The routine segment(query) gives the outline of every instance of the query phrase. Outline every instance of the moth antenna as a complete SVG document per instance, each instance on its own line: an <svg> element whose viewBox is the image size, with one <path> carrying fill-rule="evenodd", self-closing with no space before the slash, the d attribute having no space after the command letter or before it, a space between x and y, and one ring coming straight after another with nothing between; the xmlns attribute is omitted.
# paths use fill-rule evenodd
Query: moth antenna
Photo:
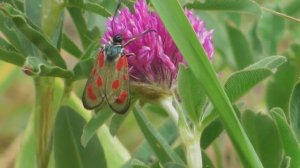
<svg viewBox="0 0 300 168"><path fill-rule="evenodd" d="M148 33L153 32L157 33L157 31L153 29L149 29L151 28L147 29L141 33L135 36L130 38L126 38L126 39L130 39L123 45L125 47L126 46L132 42L136 40L144 35Z"/></svg>
<svg viewBox="0 0 300 168"><path fill-rule="evenodd" d="M115 32L114 28L115 22L114 21L118 11L120 9L121 5L121 4L123 0L119 0L116 8L114 12L114 13L111 24L112 29L113 33L113 36L115 36L114 32Z"/></svg>

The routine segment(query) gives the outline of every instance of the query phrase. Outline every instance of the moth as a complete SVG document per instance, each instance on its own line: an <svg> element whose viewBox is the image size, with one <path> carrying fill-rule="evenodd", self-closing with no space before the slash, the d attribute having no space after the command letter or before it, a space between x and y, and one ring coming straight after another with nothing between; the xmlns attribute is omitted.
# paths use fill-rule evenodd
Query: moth
<svg viewBox="0 0 300 168"><path fill-rule="evenodd" d="M104 102L107 102L110 108L117 113L125 113L128 109L130 105L129 77L128 70L128 63L127 56L132 55L124 53L124 47L143 35L154 30L148 29L140 34L130 38L123 45L123 38L121 34L114 35L111 41L107 44L103 45L100 49L95 63L93 67L84 89L82 100L83 104L86 109L101 109ZM119 1L116 11L120 6L121 1ZM116 13L115 14L111 23L113 23L115 17ZM112 30L113 28L113 24L112 25Z"/></svg>

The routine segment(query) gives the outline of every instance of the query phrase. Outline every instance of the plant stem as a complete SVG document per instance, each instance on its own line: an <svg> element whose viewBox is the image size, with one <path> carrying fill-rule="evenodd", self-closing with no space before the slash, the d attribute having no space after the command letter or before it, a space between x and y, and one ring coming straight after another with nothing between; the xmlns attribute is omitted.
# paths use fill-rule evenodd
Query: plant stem
<svg viewBox="0 0 300 168"><path fill-rule="evenodd" d="M278 12L274 10L264 7L261 6L261 9L274 15L278 15L277 16L285 18L299 23L300 21L300 19L293 17L290 16L283 13Z"/></svg>
<svg viewBox="0 0 300 168"><path fill-rule="evenodd" d="M202 168L202 156L200 146L200 136L194 135L193 138L188 141L186 145L185 143L186 148L187 162L189 167L192 168Z"/></svg>
<svg viewBox="0 0 300 168"><path fill-rule="evenodd" d="M202 168L202 160L200 144L200 138L201 134L200 130L196 128L192 132L191 130L185 116L180 104L177 101L175 97L169 97L160 101L160 103L164 109L165 109L173 120L178 126L178 127L180 134L181 139L185 147L186 151L186 155L188 166L190 168ZM173 99L175 103L175 108L173 105Z"/></svg>
<svg viewBox="0 0 300 168"><path fill-rule="evenodd" d="M53 121L55 117L53 103L54 96L53 98L54 92L54 78L43 77L39 77L34 80L35 81L36 97L35 111L34 120L34 125L36 137L37 146L36 151L37 149L36 157L37 155L37 166L40 168L46 168L48 164L50 154L51 150L51 143L53 126L54 122Z"/></svg>
<svg viewBox="0 0 300 168"><path fill-rule="evenodd" d="M178 124L178 117L179 119L177 111L174 107L172 103L172 97L166 97L168 98L164 98L160 100L160 104L162 108L163 107L172 119L174 122L174 123Z"/></svg>

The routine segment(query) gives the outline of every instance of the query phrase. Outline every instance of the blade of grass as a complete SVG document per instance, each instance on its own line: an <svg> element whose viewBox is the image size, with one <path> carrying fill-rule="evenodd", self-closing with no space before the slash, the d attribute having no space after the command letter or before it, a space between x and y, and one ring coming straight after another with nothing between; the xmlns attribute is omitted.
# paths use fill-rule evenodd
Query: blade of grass
<svg viewBox="0 0 300 168"><path fill-rule="evenodd" d="M235 145L236 149L239 153L241 159L246 167L263 167L254 149L241 125L236 116L233 108L228 97L219 82L217 78L216 73L213 68L206 56L200 44L198 39L195 34L184 13L178 2L173 0L151 0L154 6L179 49L184 56L187 62L202 86L211 100L213 104L217 109L226 129L232 140Z"/></svg>

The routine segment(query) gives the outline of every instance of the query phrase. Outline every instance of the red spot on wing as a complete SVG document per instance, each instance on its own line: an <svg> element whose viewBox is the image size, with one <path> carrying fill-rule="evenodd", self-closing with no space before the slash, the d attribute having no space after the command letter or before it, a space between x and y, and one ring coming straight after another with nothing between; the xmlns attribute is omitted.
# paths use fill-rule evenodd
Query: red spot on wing
<svg viewBox="0 0 300 168"><path fill-rule="evenodd" d="M94 92L93 85L92 84L88 84L86 90L87 88L87 94L88 98L92 100L96 100L97 98L97 97Z"/></svg>
<svg viewBox="0 0 300 168"><path fill-rule="evenodd" d="M98 87L101 87L103 82L102 83L102 79L100 75L99 77L98 75L97 80L96 82Z"/></svg>
<svg viewBox="0 0 300 168"><path fill-rule="evenodd" d="M123 74L122 78L123 80L127 80L127 75Z"/></svg>
<svg viewBox="0 0 300 168"><path fill-rule="evenodd" d="M126 57L123 56L119 58L117 62L116 67L117 71L120 71L122 68L124 64L124 58Z"/></svg>
<svg viewBox="0 0 300 168"><path fill-rule="evenodd" d="M104 63L104 56L103 51L100 51L98 55L98 65L101 69L103 67Z"/></svg>
<svg viewBox="0 0 300 168"><path fill-rule="evenodd" d="M120 83L120 81L118 80L114 80L112 84L112 89L117 89L119 87Z"/></svg>
<svg viewBox="0 0 300 168"><path fill-rule="evenodd" d="M128 96L128 95L127 91L125 91L123 90L120 94L116 101L116 103L121 104L122 104L127 100Z"/></svg>
<svg viewBox="0 0 300 168"><path fill-rule="evenodd" d="M96 68L93 68L92 71L92 75L95 76L96 72Z"/></svg>

